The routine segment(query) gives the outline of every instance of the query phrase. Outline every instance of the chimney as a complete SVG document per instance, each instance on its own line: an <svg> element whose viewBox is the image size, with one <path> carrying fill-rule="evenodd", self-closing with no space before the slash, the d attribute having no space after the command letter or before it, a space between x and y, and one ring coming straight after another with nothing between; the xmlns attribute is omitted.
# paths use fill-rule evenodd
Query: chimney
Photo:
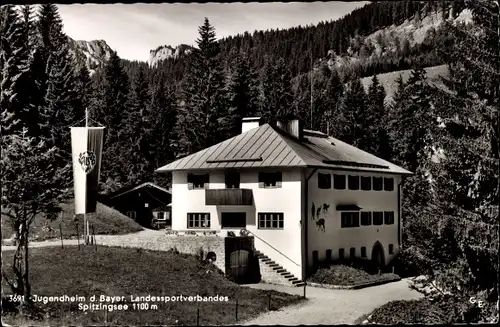
<svg viewBox="0 0 500 327"><path fill-rule="evenodd" d="M285 132L299 140L303 140L303 127L302 122L298 119L292 119L284 122L280 121L277 122L277 127L278 127Z"/></svg>
<svg viewBox="0 0 500 327"><path fill-rule="evenodd" d="M252 129L256 128L260 126L260 117L246 117L242 119L242 132L240 133L244 133Z"/></svg>

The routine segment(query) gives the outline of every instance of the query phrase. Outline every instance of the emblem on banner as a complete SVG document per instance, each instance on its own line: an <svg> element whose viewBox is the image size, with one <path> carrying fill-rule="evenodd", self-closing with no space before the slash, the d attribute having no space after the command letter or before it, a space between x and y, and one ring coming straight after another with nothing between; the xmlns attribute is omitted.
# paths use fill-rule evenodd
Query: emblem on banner
<svg viewBox="0 0 500 327"><path fill-rule="evenodd" d="M89 174L93 169L96 163L96 158L95 154L91 151L84 151L79 154L78 161L80 164L83 170L86 174Z"/></svg>

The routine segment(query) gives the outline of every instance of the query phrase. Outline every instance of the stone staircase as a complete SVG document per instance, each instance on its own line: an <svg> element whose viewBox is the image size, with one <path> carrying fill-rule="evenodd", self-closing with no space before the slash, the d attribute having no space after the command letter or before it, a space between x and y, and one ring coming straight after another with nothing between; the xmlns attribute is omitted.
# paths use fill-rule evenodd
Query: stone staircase
<svg viewBox="0 0 500 327"><path fill-rule="evenodd" d="M303 286L306 284L290 273L280 265L261 252L255 249L255 254L259 261L259 265L261 274L261 280L268 283L289 286L293 286L298 287Z"/></svg>

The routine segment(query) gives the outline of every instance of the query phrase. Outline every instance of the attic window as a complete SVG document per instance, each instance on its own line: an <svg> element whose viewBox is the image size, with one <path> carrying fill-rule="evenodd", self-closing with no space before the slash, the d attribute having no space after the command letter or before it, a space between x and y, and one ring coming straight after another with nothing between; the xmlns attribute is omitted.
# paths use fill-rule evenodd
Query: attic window
<svg viewBox="0 0 500 327"><path fill-rule="evenodd" d="M281 188L282 184L282 173L280 172L260 172L259 175L259 188Z"/></svg>
<svg viewBox="0 0 500 327"><path fill-rule="evenodd" d="M187 180L188 184L188 189L204 189L208 188L209 182L209 174L188 174Z"/></svg>

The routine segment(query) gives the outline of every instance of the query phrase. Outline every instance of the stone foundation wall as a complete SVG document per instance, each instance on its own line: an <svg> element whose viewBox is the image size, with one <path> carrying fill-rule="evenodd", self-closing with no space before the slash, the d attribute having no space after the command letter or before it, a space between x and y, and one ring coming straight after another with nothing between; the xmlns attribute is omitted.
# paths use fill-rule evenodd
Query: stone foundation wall
<svg viewBox="0 0 500 327"><path fill-rule="evenodd" d="M118 237L104 241L99 243L103 245L129 247L135 247L160 251L166 251L175 248L181 253L197 255L202 248L203 250L205 259L208 252L214 252L216 256L216 260L214 264L225 273L225 245L224 238L217 235L173 235L157 235L132 239L128 238L128 239Z"/></svg>

